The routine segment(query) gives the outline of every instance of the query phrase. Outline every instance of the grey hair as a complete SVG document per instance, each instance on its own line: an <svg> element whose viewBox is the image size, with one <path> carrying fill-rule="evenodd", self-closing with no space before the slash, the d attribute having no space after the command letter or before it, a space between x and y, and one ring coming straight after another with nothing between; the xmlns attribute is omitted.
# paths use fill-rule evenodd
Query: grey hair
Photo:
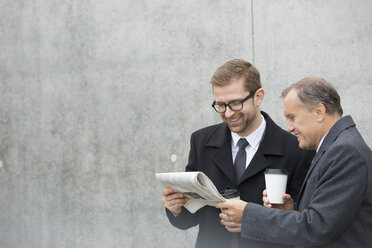
<svg viewBox="0 0 372 248"><path fill-rule="evenodd" d="M314 77L307 77L293 84L287 88L281 93L283 98L293 89L297 89L297 95L301 102L305 105L310 108L318 104L324 104L327 114L332 114L336 113L342 116L343 110L341 106L341 102L340 97L336 89L328 82L322 78Z"/></svg>

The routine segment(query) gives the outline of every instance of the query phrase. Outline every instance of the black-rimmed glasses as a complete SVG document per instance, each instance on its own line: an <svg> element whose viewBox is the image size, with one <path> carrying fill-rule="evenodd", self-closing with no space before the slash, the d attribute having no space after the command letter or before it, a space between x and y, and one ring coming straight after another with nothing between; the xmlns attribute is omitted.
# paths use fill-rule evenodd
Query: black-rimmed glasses
<svg viewBox="0 0 372 248"><path fill-rule="evenodd" d="M217 103L215 100L212 104L213 109L214 108L216 112L221 113L227 112L226 111L226 107L228 107L233 111L238 111L242 109L243 107L243 103L253 96L255 96L254 95L256 91L252 91L248 96L241 100L231 102L226 104L227 103Z"/></svg>

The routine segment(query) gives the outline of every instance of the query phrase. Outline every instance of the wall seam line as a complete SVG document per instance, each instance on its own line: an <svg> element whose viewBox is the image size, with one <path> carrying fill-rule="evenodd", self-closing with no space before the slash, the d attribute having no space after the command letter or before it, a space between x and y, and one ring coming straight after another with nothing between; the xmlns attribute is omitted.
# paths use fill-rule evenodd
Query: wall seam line
<svg viewBox="0 0 372 248"><path fill-rule="evenodd" d="M254 0L251 0L251 27L252 43L252 64L255 64L255 58L254 41L254 21L253 4Z"/></svg>

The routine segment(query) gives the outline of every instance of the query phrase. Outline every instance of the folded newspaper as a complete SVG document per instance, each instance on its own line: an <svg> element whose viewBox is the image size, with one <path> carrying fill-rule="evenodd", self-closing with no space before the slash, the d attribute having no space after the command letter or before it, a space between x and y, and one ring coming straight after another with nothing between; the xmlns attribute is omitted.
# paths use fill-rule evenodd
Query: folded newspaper
<svg viewBox="0 0 372 248"><path fill-rule="evenodd" d="M202 172L197 171L195 172L178 172L160 173L156 173L156 179L161 182L164 187L169 187L173 188L177 192L182 192L190 200L183 206L192 213L194 213L199 209L207 205L214 206L216 203L226 201L226 199L220 194L211 180Z"/></svg>

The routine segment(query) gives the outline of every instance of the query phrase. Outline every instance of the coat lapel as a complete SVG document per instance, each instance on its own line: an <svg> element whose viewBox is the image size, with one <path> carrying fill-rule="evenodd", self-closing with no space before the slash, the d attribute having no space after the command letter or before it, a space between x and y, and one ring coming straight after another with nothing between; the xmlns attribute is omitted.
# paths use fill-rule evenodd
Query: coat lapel
<svg viewBox="0 0 372 248"><path fill-rule="evenodd" d="M320 151L320 149L316 154L312 161L307 173L300 190L297 198L299 203L299 199L300 200L304 190L306 186L307 181L309 177L319 160L322 156L325 151L325 150Z"/></svg>
<svg viewBox="0 0 372 248"><path fill-rule="evenodd" d="M303 183L298 196L298 202L300 202L303 193L306 187L306 184L309 177L313 171L316 165L328 148L337 138L343 130L350 127L355 126L355 124L352 119L351 116L345 116L335 123L335 124L330 130L324 139L322 144L315 156L311 164Z"/></svg>
<svg viewBox="0 0 372 248"><path fill-rule="evenodd" d="M235 177L234 168L232 162L231 145L227 144L225 144L221 149L220 151L214 153L212 157L213 160L218 167L222 172L234 185L236 181Z"/></svg>
<svg viewBox="0 0 372 248"><path fill-rule="evenodd" d="M234 170L232 162L231 139L231 133L229 129L225 123L221 123L223 124L218 125L216 129L208 138L205 144L207 146L215 148L215 152L211 155L213 160L215 164L230 181L235 185L236 180L235 179Z"/></svg>
<svg viewBox="0 0 372 248"><path fill-rule="evenodd" d="M266 168L270 165L268 161L267 161L265 157L261 152L257 151L254 157L250 163L248 167L245 171L242 177L238 182L238 184L239 184L246 180L255 175L261 171Z"/></svg>

